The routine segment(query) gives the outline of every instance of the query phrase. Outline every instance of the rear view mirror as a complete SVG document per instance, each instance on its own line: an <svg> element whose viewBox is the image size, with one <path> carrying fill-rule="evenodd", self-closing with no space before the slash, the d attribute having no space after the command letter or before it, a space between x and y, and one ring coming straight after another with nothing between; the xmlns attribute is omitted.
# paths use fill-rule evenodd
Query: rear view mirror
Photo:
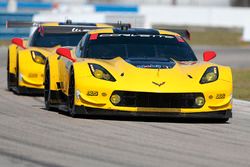
<svg viewBox="0 0 250 167"><path fill-rule="evenodd" d="M216 56L216 52L212 51L205 51L203 54L203 60L205 61L209 61L215 58Z"/></svg>
<svg viewBox="0 0 250 167"><path fill-rule="evenodd" d="M11 44L15 44L20 47L24 49L26 49L25 45L24 47L24 42L22 38L13 38L11 42L13 43Z"/></svg>
<svg viewBox="0 0 250 167"><path fill-rule="evenodd" d="M77 60L73 58L72 58L70 49L61 47L62 48L58 48L56 51L57 54L66 58L74 62Z"/></svg>

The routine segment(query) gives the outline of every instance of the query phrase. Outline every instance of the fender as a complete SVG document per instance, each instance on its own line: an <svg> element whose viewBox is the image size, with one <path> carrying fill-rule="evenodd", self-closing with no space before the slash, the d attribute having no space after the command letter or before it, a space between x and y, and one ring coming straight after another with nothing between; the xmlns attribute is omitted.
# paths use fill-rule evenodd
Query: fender
<svg viewBox="0 0 250 167"><path fill-rule="evenodd" d="M34 61L32 57L31 52L29 49L24 49L26 50L20 50L18 53L18 59L19 81L19 85L22 86L29 88L32 88L43 89L43 79L44 65L42 64L34 63Z"/></svg>
<svg viewBox="0 0 250 167"><path fill-rule="evenodd" d="M11 46L10 44L8 48L9 64L9 73L16 75L16 71L17 59L17 53L19 49L17 45L13 44L11 44Z"/></svg>
<svg viewBox="0 0 250 167"><path fill-rule="evenodd" d="M219 79L222 80L229 82L233 84L232 71L230 67L226 66L218 66L219 70Z"/></svg>
<svg viewBox="0 0 250 167"><path fill-rule="evenodd" d="M12 74L16 75L16 69L17 61L17 57L19 50L23 50L23 49L19 47L15 44L10 44L8 48L9 58L9 72ZM24 46L27 46L28 44L27 45L28 41L26 40L24 40Z"/></svg>
<svg viewBox="0 0 250 167"><path fill-rule="evenodd" d="M61 90L61 86L63 85L60 85L61 82L59 78L59 73L58 58L57 60L58 56L59 55L53 54L55 55L52 55L47 58L47 62L45 63L48 63L50 71L50 89L53 91L57 91Z"/></svg>

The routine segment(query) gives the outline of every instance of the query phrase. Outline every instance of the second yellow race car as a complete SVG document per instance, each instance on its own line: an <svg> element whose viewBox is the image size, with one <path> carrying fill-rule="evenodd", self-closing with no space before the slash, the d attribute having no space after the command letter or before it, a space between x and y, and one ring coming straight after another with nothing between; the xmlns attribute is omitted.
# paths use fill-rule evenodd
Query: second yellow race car
<svg viewBox="0 0 250 167"><path fill-rule="evenodd" d="M107 27L111 27L111 25L104 24L86 23L73 23L69 20L66 21L68 22L50 23L22 22L12 21L7 22L7 27L27 27L36 26L36 29L28 40L20 38L12 38L12 44L8 47L7 78L7 83L8 89L13 91L18 94L42 94L44 86L43 84L43 80L44 64L47 56L55 53L56 48L63 46L76 46L86 32L92 29Z"/></svg>
<svg viewBox="0 0 250 167"><path fill-rule="evenodd" d="M49 56L45 64L45 104L47 109L54 107L67 111L73 116L80 114L117 115L176 117L207 119L211 119L224 122L232 117L232 75L230 67L223 66L208 62L216 56L216 52L210 51L204 52L204 61L198 61L193 51L180 34L170 31L151 29L129 28L107 28L109 29L94 30L87 32L76 48L66 47L58 48L57 51L58 56Z"/></svg>

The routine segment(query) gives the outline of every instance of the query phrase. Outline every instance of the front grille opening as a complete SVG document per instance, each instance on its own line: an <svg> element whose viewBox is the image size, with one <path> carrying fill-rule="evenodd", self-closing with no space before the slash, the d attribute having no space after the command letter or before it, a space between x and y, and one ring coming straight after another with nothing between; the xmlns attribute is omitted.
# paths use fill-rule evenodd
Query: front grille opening
<svg viewBox="0 0 250 167"><path fill-rule="evenodd" d="M197 106L195 102L195 98L200 96L203 97L205 96L201 93L156 93L140 92L120 91L114 91L113 94L118 94L121 98L121 99L120 103L116 104L115 106L138 107L142 107L163 108L200 108L203 106Z"/></svg>

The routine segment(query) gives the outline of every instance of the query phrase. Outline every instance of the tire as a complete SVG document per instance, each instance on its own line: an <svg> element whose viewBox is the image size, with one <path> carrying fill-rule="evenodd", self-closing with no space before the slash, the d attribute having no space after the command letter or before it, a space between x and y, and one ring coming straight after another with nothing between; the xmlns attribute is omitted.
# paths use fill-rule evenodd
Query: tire
<svg viewBox="0 0 250 167"><path fill-rule="evenodd" d="M49 66L50 65L46 64L45 68L45 72L44 76L45 74L44 89L44 101L46 110L52 110L51 105L51 101L50 103L51 99L51 95L50 84L50 71Z"/></svg>
<svg viewBox="0 0 250 167"><path fill-rule="evenodd" d="M69 87L68 94L68 107L69 115L72 117L76 117L79 115L76 113L75 100L75 85L74 74L74 70L72 69L70 73Z"/></svg>
<svg viewBox="0 0 250 167"><path fill-rule="evenodd" d="M11 91L11 83L10 79L9 66L10 66L9 63L10 63L9 58L9 54L8 52L7 65L7 87L8 91Z"/></svg>
<svg viewBox="0 0 250 167"><path fill-rule="evenodd" d="M221 119L217 119L216 122L221 123L225 123L230 119L228 118L219 118Z"/></svg>
<svg viewBox="0 0 250 167"><path fill-rule="evenodd" d="M16 85L16 89L15 93L18 94L22 94L23 92L22 93L19 85L19 59L17 54L17 58L16 71L16 82L15 87Z"/></svg>

